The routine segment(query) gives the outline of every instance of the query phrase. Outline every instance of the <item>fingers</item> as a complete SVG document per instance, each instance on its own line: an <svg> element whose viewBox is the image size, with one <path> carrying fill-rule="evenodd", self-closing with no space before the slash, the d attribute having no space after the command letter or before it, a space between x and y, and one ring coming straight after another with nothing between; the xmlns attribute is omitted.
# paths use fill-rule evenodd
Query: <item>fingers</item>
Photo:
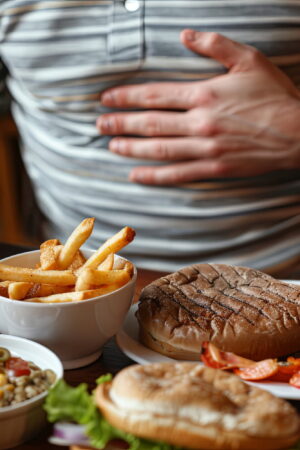
<svg viewBox="0 0 300 450"><path fill-rule="evenodd" d="M252 149L252 150L241 153L237 153L226 158L217 158L187 161L158 167L141 166L132 170L130 174L130 181L143 184L156 185L174 185L206 179L219 178L253 176L262 174L270 171L279 169L282 165L282 159L285 153L283 152L274 159L274 151L259 152Z"/></svg>
<svg viewBox="0 0 300 450"><path fill-rule="evenodd" d="M207 158L213 158L218 157L228 151L232 152L243 151L255 147L255 141L244 136L218 136L210 138L196 137L160 138L145 139L131 138L115 138L110 141L109 148L112 152L128 157L140 159L145 159L159 161L176 161L192 159ZM256 145L262 147L264 144L260 141Z"/></svg>
<svg viewBox="0 0 300 450"><path fill-rule="evenodd" d="M263 128L241 119L237 116L213 112L206 108L195 108L186 112L167 112L155 111L131 113L116 113L104 114L98 118L96 125L102 135L137 135L149 137L162 136L212 136L220 134L237 135L253 135L257 137L260 132L265 134L266 130Z"/></svg>
<svg viewBox="0 0 300 450"><path fill-rule="evenodd" d="M111 135L132 135L155 136L166 136L170 135L177 136L194 134L192 127L184 115L186 113L165 112L149 111L151 112L127 113L123 113L103 114L97 121L97 127L102 134Z"/></svg>
<svg viewBox="0 0 300 450"><path fill-rule="evenodd" d="M226 68L230 69L237 65L240 67L244 66L248 68L253 64L254 56L262 55L253 47L239 43L229 39L222 35L214 32L201 32L187 29L182 31L180 37L183 44L190 49L198 54L207 56L216 60L223 64Z"/></svg>
<svg viewBox="0 0 300 450"><path fill-rule="evenodd" d="M132 170L129 177L130 181L144 184L155 185L174 185L197 180L222 176L225 169L220 161L211 159L213 160L200 160L172 164L161 167L153 167L141 166Z"/></svg>
<svg viewBox="0 0 300 450"><path fill-rule="evenodd" d="M101 96L101 101L102 105L110 107L139 107L147 109L154 108L185 110L196 106L197 98L197 94L195 82L185 83L163 82L165 83L154 83L137 85L123 86L110 89L104 92Z"/></svg>
<svg viewBox="0 0 300 450"><path fill-rule="evenodd" d="M208 157L209 155L213 156L214 150L214 144L210 139L190 138L183 138L179 137L175 139L170 138L150 139L134 139L116 138L110 141L109 148L112 152L125 156L140 159L144 159L160 161L175 161L191 159L196 159L200 157Z"/></svg>
<svg viewBox="0 0 300 450"><path fill-rule="evenodd" d="M160 136L209 136L217 134L225 130L234 133L238 133L240 129L241 125L230 118L214 115L205 109L199 108L184 112L165 112L155 111L131 113L118 113L104 114L98 118L96 126L102 134L109 135L138 135L151 137Z"/></svg>

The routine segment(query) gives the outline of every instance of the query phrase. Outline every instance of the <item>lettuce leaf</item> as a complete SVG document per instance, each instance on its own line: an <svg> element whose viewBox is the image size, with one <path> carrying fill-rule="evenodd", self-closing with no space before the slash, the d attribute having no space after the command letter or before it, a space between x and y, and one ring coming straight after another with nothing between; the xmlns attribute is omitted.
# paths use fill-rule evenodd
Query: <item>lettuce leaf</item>
<svg viewBox="0 0 300 450"><path fill-rule="evenodd" d="M44 405L48 418L49 422L66 421L71 421L85 426L85 431L91 442L91 445L99 449L103 449L110 440L117 439L121 439L125 441L129 444L129 450L179 450L179 447L175 447L161 442L153 442L139 438L129 433L124 432L110 425L103 417L94 402L93 395L89 394L87 384L83 383L75 387L70 387L64 380L60 380L50 389ZM110 374L100 377L97 381L97 385L111 380L112 376Z"/></svg>

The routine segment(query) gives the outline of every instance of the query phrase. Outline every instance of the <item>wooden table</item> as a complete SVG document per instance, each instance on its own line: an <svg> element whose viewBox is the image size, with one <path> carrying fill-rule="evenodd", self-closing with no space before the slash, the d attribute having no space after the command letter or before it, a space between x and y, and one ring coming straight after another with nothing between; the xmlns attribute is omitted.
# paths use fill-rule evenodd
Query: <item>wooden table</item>
<svg viewBox="0 0 300 450"><path fill-rule="evenodd" d="M99 376L103 374L110 373L114 374L123 368L135 362L126 357L118 347L113 338L105 346L102 356L94 363L86 367L80 369L70 370L65 372L65 378L68 383L74 386L82 382L86 382L90 387L91 389L95 387L94 381ZM17 450L56 450L60 448L52 445L47 441L48 437L51 432L51 425L49 425L38 437L22 445L14 448ZM161 273L139 269L138 273L137 286L135 299L137 299L142 288L153 280L162 275ZM11 254L14 254L25 250L20 247L13 246L2 244L0 243L0 259ZM300 411L300 402L292 402L296 408ZM63 449L67 447L59 447Z"/></svg>

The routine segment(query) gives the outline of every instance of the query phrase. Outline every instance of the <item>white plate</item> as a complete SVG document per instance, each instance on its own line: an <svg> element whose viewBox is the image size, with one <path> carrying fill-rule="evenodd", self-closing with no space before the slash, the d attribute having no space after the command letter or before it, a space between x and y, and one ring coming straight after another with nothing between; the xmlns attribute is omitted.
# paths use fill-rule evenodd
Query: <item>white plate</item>
<svg viewBox="0 0 300 450"><path fill-rule="evenodd" d="M126 317L122 328L116 336L116 338L118 345L125 354L134 361L140 364L144 364L156 362L174 362L174 359L168 357L149 349L139 342L138 335L139 328L138 327L138 322L135 316L135 313L137 309L137 304L133 304ZM262 382L248 383L258 387L259 387L268 391L279 397L294 400L300 400L300 389L295 388L286 383L266 381ZM295 282L295 284L299 284L299 282Z"/></svg>

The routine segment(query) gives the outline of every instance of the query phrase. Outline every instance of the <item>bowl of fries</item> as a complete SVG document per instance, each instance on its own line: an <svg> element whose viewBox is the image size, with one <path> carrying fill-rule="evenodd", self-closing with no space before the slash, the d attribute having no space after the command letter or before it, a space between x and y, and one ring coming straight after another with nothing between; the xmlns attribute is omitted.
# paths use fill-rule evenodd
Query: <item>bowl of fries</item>
<svg viewBox="0 0 300 450"><path fill-rule="evenodd" d="M77 227L63 245L55 238L41 244L40 249L8 257L0 261L0 333L22 337L38 342L54 351L60 358L65 369L82 367L96 360L101 354L103 346L120 328L132 302L136 280L136 269L132 263L117 254L123 247L131 242L135 234L131 227L125 227L105 242L95 251L81 248L92 232L95 219L87 218Z"/></svg>

